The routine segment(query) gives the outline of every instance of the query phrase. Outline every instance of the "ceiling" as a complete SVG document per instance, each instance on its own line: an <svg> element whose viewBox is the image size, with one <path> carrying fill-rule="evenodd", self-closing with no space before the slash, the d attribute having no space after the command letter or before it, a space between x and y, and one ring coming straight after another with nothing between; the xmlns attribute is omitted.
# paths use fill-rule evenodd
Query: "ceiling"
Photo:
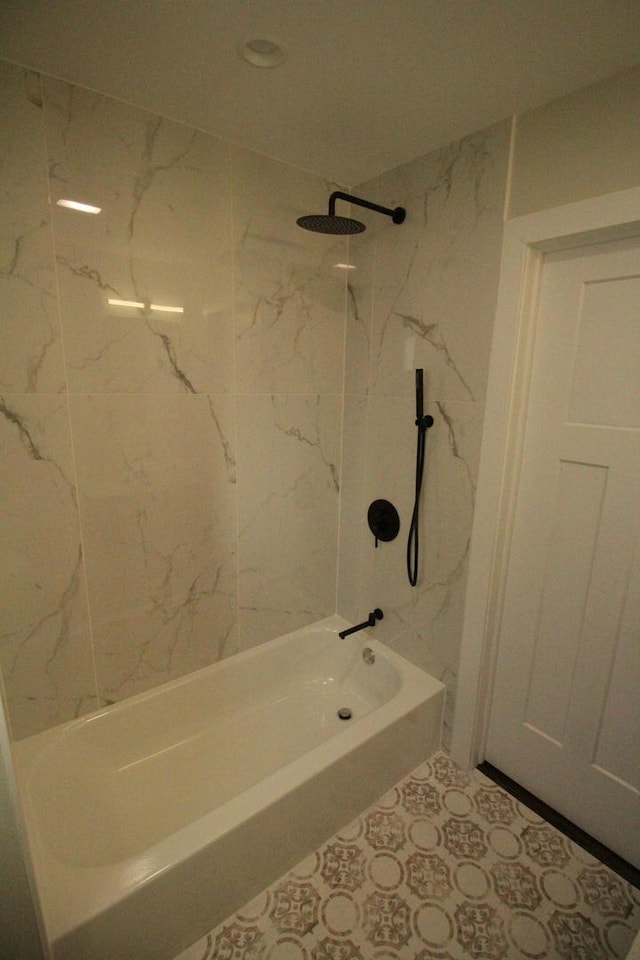
<svg viewBox="0 0 640 960"><path fill-rule="evenodd" d="M73 82L216 134L349 187L510 115L535 107L640 62L640 0L2 0L0 7L0 57ZM280 44L288 54L282 67L260 70L241 59L237 49L252 38L267 38Z"/></svg>

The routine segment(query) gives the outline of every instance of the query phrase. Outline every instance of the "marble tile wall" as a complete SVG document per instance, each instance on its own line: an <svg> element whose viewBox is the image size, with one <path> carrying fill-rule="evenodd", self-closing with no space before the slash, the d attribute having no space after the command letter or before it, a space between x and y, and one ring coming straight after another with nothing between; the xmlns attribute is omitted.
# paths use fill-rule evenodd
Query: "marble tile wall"
<svg viewBox="0 0 640 960"><path fill-rule="evenodd" d="M343 240L304 234L294 223L299 214L322 208L333 185L215 138L79 88L6 64L0 64L0 224L0 467L3 495L0 654L12 733L23 737L109 702L131 695L335 611L346 280L333 264L346 258ZM100 216L85 215L56 205L61 197L101 206Z"/></svg>
<svg viewBox="0 0 640 960"><path fill-rule="evenodd" d="M294 223L299 213L321 210L335 185L208 135L13 65L0 64L2 109L0 397L3 498L3 567L0 654L13 734L20 737L140 691L335 611L337 564L338 611L356 621L377 605L388 611L377 635L447 682L453 702L486 375L497 284L509 135L506 122L356 187L354 192L408 210L402 227L359 208L369 230L352 240L303 233ZM417 588L408 586L405 569L406 538L412 504L415 449L413 370L424 367L430 430L421 518L421 571ZM393 500L401 515L400 537L376 550L366 524L367 505L379 496ZM99 216L76 213L55 203L69 197L103 207ZM346 273L333 266L349 259L357 269ZM162 312L152 305L182 307L183 313Z"/></svg>
<svg viewBox="0 0 640 960"><path fill-rule="evenodd" d="M376 636L448 684L445 741L452 719L462 622L464 592L483 415L483 406L498 280L509 147L510 125L506 121L354 188L353 192L389 207L406 206L406 223L397 227L384 217L364 211L355 214L368 222L367 232L352 240L347 323L343 469L338 608L347 619L362 619L374 606L384 609L386 618L376 626ZM426 409L435 419L427 438L427 458L420 515L420 571L417 587L410 587L406 571L406 544L414 498L416 443L414 369L424 368ZM367 505L378 497L392 501L400 512L401 528L397 539L376 548L367 524Z"/></svg>

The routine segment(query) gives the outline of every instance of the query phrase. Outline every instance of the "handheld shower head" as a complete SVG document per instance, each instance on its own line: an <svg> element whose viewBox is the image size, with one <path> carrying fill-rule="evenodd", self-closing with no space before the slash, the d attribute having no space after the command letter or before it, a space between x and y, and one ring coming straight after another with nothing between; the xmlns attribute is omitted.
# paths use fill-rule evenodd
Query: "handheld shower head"
<svg viewBox="0 0 640 960"><path fill-rule="evenodd" d="M338 235L354 235L362 232L366 229L364 224L357 220L348 217L336 216L335 211L335 205L337 198L356 204L391 217L393 223L400 224L404 222L406 215L405 209L399 206L394 209L387 208L355 196L336 191L330 195L328 214L313 214L304 216L297 219L297 224L305 229L315 232Z"/></svg>

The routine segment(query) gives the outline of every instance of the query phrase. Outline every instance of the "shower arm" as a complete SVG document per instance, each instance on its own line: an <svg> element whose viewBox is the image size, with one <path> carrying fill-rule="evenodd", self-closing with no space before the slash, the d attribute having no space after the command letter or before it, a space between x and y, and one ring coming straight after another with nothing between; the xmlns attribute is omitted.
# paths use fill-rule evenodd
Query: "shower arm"
<svg viewBox="0 0 640 960"><path fill-rule="evenodd" d="M403 222L405 218L405 210L401 206L394 209L388 208L349 194L339 191L334 191L330 196L329 201L328 216L335 216L335 204L338 199L361 206L374 211L391 217L394 223L399 224Z"/></svg>

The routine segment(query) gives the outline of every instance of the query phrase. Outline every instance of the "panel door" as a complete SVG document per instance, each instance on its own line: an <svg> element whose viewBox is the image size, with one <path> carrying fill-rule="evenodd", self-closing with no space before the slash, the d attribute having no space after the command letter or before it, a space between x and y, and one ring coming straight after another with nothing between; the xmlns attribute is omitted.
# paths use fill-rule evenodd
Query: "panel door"
<svg viewBox="0 0 640 960"><path fill-rule="evenodd" d="M640 246L636 238L545 255L542 266L533 361L523 443L522 465L511 530L486 757L489 761L636 866L640 864Z"/></svg>

